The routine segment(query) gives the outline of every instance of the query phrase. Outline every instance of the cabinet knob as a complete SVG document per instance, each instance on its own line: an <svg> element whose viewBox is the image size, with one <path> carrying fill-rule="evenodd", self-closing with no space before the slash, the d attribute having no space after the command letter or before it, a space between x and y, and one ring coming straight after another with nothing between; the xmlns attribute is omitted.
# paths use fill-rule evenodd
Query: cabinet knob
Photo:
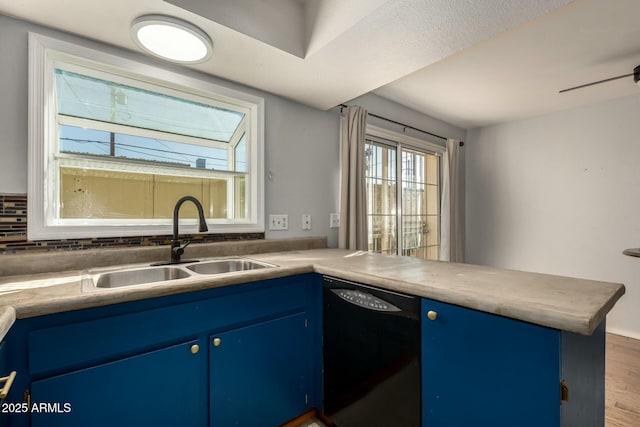
<svg viewBox="0 0 640 427"><path fill-rule="evenodd" d="M192 354L197 354L199 351L199 345L197 344L193 344L190 349Z"/></svg>
<svg viewBox="0 0 640 427"><path fill-rule="evenodd" d="M428 311L427 316L429 319L429 320L433 321L436 320L438 315L437 312L433 311Z"/></svg>
<svg viewBox="0 0 640 427"><path fill-rule="evenodd" d="M213 345L216 347L220 346L221 342L221 339L219 338L214 338L213 341Z"/></svg>

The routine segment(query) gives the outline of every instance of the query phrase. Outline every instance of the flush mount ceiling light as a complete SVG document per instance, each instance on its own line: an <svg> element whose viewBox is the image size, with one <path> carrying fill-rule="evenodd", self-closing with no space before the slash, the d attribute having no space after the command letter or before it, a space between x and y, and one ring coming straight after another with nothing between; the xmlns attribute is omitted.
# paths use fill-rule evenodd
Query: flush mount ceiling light
<svg viewBox="0 0 640 427"><path fill-rule="evenodd" d="M157 57L179 63L199 63L207 60L212 56L213 44L209 36L199 28L192 24L177 18L163 15L144 15L134 20L131 27L131 34L134 41L141 49Z"/></svg>

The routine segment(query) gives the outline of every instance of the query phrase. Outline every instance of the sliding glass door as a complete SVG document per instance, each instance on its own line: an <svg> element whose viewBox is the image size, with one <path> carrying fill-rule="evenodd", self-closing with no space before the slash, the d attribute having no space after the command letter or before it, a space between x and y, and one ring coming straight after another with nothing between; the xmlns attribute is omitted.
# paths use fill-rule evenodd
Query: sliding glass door
<svg viewBox="0 0 640 427"><path fill-rule="evenodd" d="M368 211L369 251L410 256L426 259L438 259L440 236L439 226L440 198L440 157L437 153L406 146L399 142L368 136L365 145L365 171Z"/></svg>

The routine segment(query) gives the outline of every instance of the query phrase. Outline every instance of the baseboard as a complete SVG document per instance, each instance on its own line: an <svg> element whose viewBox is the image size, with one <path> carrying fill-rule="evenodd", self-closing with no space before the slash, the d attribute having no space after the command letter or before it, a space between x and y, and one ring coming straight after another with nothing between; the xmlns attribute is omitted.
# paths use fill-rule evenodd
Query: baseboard
<svg viewBox="0 0 640 427"><path fill-rule="evenodd" d="M609 333L626 337L635 339L640 340L640 332L630 331L617 328L613 328L607 327L607 333Z"/></svg>

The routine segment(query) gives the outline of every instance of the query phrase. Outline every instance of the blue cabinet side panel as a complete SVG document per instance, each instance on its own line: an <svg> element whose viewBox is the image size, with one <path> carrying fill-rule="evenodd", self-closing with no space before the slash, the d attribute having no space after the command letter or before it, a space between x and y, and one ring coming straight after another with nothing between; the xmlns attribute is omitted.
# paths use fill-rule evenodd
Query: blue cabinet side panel
<svg viewBox="0 0 640 427"><path fill-rule="evenodd" d="M469 426L518 427L559 427L560 335L558 331L490 314L425 299L422 303L422 372L423 426L465 427ZM427 318L427 311L437 311L437 319L432 321Z"/></svg>
<svg viewBox="0 0 640 427"><path fill-rule="evenodd" d="M210 342L216 338L220 339L220 345L210 347L210 426L215 427L233 426L256 427L274 427L308 410L307 393L312 384L313 368L309 355L312 344L306 323L306 312L286 317L211 336Z"/></svg>
<svg viewBox="0 0 640 427"><path fill-rule="evenodd" d="M60 403L61 413L31 413L33 427L70 426L90 426L94 427L109 426L176 426L180 425L197 427L206 425L206 377L200 373L202 358L207 359L203 352L191 354L192 341L133 357L32 383L32 402ZM70 411L64 414L66 402Z"/></svg>
<svg viewBox="0 0 640 427"><path fill-rule="evenodd" d="M606 339L606 324L604 320L590 336L562 331L562 377L569 389L569 401L561 406L562 427L605 427L605 373Z"/></svg>
<svg viewBox="0 0 640 427"><path fill-rule="evenodd" d="M310 290L310 300L307 309L308 321L312 342L309 354L307 354L311 364L313 373L312 382L309 392L309 406L323 411L322 392L323 383L322 374L323 361L322 348L323 344L322 339L323 315L322 304L322 276L317 275L307 276L309 281L308 285Z"/></svg>

